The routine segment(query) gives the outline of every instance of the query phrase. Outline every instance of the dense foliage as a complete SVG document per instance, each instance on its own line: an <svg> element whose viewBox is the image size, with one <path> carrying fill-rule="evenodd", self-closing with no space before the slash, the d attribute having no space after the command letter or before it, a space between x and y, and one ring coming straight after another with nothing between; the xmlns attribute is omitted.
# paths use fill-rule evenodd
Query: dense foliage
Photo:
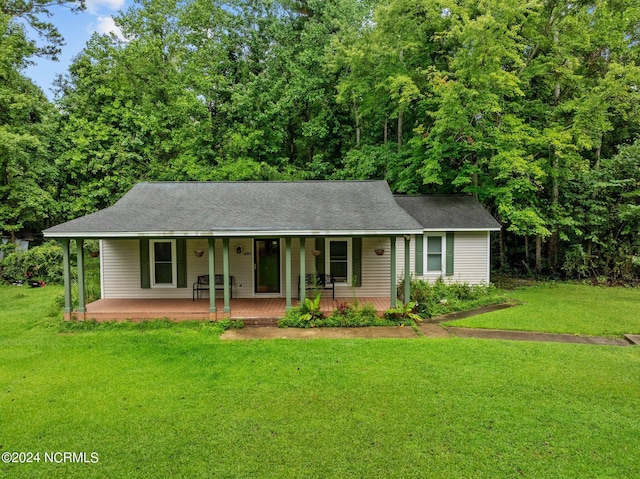
<svg viewBox="0 0 640 479"><path fill-rule="evenodd" d="M378 316L375 307L369 304L360 305L344 302L338 303L331 314L325 315L317 308L317 312L306 302L301 306L288 309L283 317L278 322L278 327L285 328L349 327L382 326L411 326L415 324L414 320L410 318L390 317L382 318Z"/></svg>
<svg viewBox="0 0 640 479"><path fill-rule="evenodd" d="M507 302L507 298L503 291L498 289L492 284L482 284L470 285L466 283L447 283L440 278L432 282L421 280L412 279L410 286L410 303L415 305L414 309L421 317L428 318L454 312L469 310L485 306ZM404 279L399 286L400 299L404 301L403 295L404 287Z"/></svg>
<svg viewBox="0 0 640 479"><path fill-rule="evenodd" d="M48 53L28 38L18 19L36 20L48 4L4 1L0 14L0 227L7 235L24 228L37 229L108 206L141 180L387 179L395 193L463 193L476 195L504 225L494 244L496 264L502 270L627 280L640 277L640 38L640 0L529 0L387 0L139 0L115 19L125 37L95 34L59 82L55 109L21 72L31 56ZM46 38L53 51L60 46L54 34Z"/></svg>
<svg viewBox="0 0 640 479"><path fill-rule="evenodd" d="M61 283L63 279L63 251L61 246L55 241L49 241L41 245L27 250L17 249L6 256L0 263L0 277L10 282L42 281L46 283Z"/></svg>

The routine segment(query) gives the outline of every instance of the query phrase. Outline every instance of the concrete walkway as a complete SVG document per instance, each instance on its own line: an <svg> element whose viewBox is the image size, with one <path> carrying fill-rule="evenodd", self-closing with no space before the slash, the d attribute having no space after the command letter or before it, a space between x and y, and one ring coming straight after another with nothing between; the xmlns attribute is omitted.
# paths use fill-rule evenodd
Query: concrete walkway
<svg viewBox="0 0 640 479"><path fill-rule="evenodd" d="M346 328L335 327L333 328L281 328L269 326L267 327L246 327L242 329L228 330L221 335L220 339L227 340L264 339L303 339L324 338L333 339L364 338L368 339L375 338L418 338L417 333L410 327L368 327Z"/></svg>
<svg viewBox="0 0 640 479"><path fill-rule="evenodd" d="M612 338L579 336L568 334L561 334L521 331L495 330L488 329L470 328L449 327L448 330L454 336L466 338L495 339L505 340L526 341L558 342L578 344L606 345L617 346L627 346L632 343L624 339Z"/></svg>
<svg viewBox="0 0 640 479"><path fill-rule="evenodd" d="M224 340L272 339L303 339L324 338L333 339L356 338L417 338L421 337L434 338L447 338L452 337L522 341L560 342L565 343L619 346L640 345L640 335L625 335L624 339L618 338L590 337L572 335L536 332L454 327L443 327L441 323L511 307L516 304L500 304L483 307L474 310L447 314L433 318L427 322L418 323L419 335L412 327L382 327L336 328L314 328L310 329L267 327L247 327L237 330L227 330L220 337Z"/></svg>
<svg viewBox="0 0 640 479"><path fill-rule="evenodd" d="M379 327L343 328L313 328L309 329L268 327L250 327L234 330L228 330L220 336L222 340L280 339L304 339L325 338L329 339L380 338L420 338L419 334L411 327ZM437 323L428 322L417 325L422 337L433 338L442 338L453 337L526 341L540 341L598 345L627 346L634 343L630 340L595 337L586 337L567 334L557 334L521 331L492 330L472 328L444 327Z"/></svg>

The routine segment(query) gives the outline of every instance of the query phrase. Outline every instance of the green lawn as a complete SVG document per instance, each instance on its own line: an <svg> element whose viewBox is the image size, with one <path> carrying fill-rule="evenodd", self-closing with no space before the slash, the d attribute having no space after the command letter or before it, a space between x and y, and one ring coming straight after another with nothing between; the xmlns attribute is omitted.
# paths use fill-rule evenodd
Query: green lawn
<svg viewBox="0 0 640 479"><path fill-rule="evenodd" d="M624 334L640 334L640 288L626 288L596 287L585 285L562 283L543 283L539 285L524 288L509 292L509 297L523 303L517 307L472 317L462 320L445 323L445 325L452 326L562 333L591 336L620 337Z"/></svg>
<svg viewBox="0 0 640 479"><path fill-rule="evenodd" d="M83 332L63 327L57 318L45 318L60 287L35 289L0 287L0 450L41 452L41 463L0 465L0 477L153 477L335 477L504 478L640 477L640 380L640 348L452 339L260 341L220 342L218 329L205 323L128 325L111 325ZM43 463L44 451L98 452L97 464Z"/></svg>

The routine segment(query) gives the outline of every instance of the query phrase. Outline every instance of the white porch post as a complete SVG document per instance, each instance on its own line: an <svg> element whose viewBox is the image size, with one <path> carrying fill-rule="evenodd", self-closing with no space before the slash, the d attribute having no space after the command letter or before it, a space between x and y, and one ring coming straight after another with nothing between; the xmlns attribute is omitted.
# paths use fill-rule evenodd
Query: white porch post
<svg viewBox="0 0 640 479"><path fill-rule="evenodd" d="M404 238L404 304L408 303L410 300L410 282L411 278L410 271L410 235L405 235Z"/></svg>
<svg viewBox="0 0 640 479"><path fill-rule="evenodd" d="M230 300L229 269L229 238L223 238L223 269L224 291L224 306L223 313L230 313ZM213 279L215 284L215 276ZM210 282L211 284L211 277Z"/></svg>
<svg viewBox="0 0 640 479"><path fill-rule="evenodd" d="M286 305L286 309L290 309L292 304L291 303L291 292L292 287L291 282L292 265L291 254L291 237L286 237L285 240L285 285Z"/></svg>
<svg viewBox="0 0 640 479"><path fill-rule="evenodd" d="M391 235L390 240L390 244L391 248L390 255L390 296L391 294L390 303L390 308L396 308L397 292L397 286L396 279L397 275L396 268L397 257L396 250L396 237Z"/></svg>
<svg viewBox="0 0 640 479"><path fill-rule="evenodd" d="M208 238L208 245L209 249L208 258L209 282L209 299L210 303L209 312L214 315L217 311L216 306L215 283L215 238Z"/></svg>
<svg viewBox="0 0 640 479"><path fill-rule="evenodd" d="M304 303L306 295L306 271L305 256L306 258L305 250L306 238L302 237L300 239L300 277L299 292L300 304Z"/></svg>

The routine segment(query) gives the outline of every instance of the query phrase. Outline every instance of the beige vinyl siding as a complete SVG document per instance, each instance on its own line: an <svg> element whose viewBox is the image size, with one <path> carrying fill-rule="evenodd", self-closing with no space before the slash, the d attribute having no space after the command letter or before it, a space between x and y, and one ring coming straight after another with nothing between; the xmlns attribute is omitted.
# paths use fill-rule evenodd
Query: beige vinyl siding
<svg viewBox="0 0 640 479"><path fill-rule="evenodd" d="M390 280L389 273L390 269L389 238L384 238L366 237L362 239L362 275L360 287L340 286L336 286L336 297L345 298L352 297L355 295L362 297L388 297L390 294ZM377 247L385 249L385 254L381 256L377 256L374 251Z"/></svg>
<svg viewBox="0 0 640 479"><path fill-rule="evenodd" d="M103 240L101 252L102 260L102 273L103 297L107 299L116 298L156 298L167 297L168 293L173 297L173 289L141 289L140 284L140 257L138 240ZM181 292L185 292L190 296L191 290L182 289Z"/></svg>
<svg viewBox="0 0 640 479"><path fill-rule="evenodd" d="M103 240L101 252L103 298L159 298L164 297L189 298L192 294L191 287L199 275L208 274L208 243L206 239L188 239L187 244L187 288L154 288L144 289L140 288L139 240ZM362 240L362 287L336 286L336 297L348 298L353 296L386 297L390 292L390 247L389 238L368 237ZM488 281L488 245L489 237L487 232L456 232L454 239L454 276L441 276L447 281L465 282L475 284ZM230 274L234 276L233 291L234 298L247 298L259 296L254 293L253 248L253 238L233 239L229 243ZM299 273L299 239L292 238L292 296L296 298ZM397 249L397 281L404 277L404 237L398 237L396 241ZM315 257L310 253L315 244L313 238L306 238L306 273L315 271ZM281 239L281 292L279 296L285 296L285 242ZM216 274L222 274L223 243L219 238L216 242ZM415 237L412 236L410 251L411 272L415 275ZM386 252L381 257L375 254L375 248L383 248ZM204 250L203 257L196 257L193 250ZM435 280L438 276L425 274L424 279ZM238 246L243 247L240 255L236 251ZM217 295L221 296L222 292L218 290Z"/></svg>
<svg viewBox="0 0 640 479"><path fill-rule="evenodd" d="M471 284L489 283L489 236L488 232L456 232L454 239L454 275L449 277L449 281L464 282Z"/></svg>
<svg viewBox="0 0 640 479"><path fill-rule="evenodd" d="M431 281L441 277L447 282L456 282L474 284L484 283L489 283L489 233L485 231L475 232L462 232L456 231L454 234L454 274L451 276L436 274L423 274L420 278ZM403 264L404 253L403 242L402 238L398 238L398 270L400 271L404 268ZM415 247L414 245L415 237L412 236L411 253L411 268L412 274L415 274ZM425 237L430 233L425 232ZM426 261L423 266L426 268Z"/></svg>
<svg viewBox="0 0 640 479"><path fill-rule="evenodd" d="M116 298L136 298L141 297L139 265L140 261L139 244L138 240L103 240L101 243L101 280L103 292L102 297L107 299Z"/></svg>
<svg viewBox="0 0 640 479"><path fill-rule="evenodd" d="M390 266L389 243L389 238L363 238L362 245L362 286L358 287L342 286L336 286L335 291L336 298L351 298L355 294L360 297L385 297L390 295L390 289L389 270ZM292 241L292 296L297 297L297 292L299 273L299 240L295 237ZM305 265L306 273L309 274L316 270L316 259L311 252L315 247L315 238L306 238L305 251ZM282 267L283 285L282 296L284 296L284 239L282 243L283 259ZM382 256L377 256L374 251L377 248L384 248L386 253ZM331 291L320 291L325 298L331 295Z"/></svg>
<svg viewBox="0 0 640 479"><path fill-rule="evenodd" d="M187 256L187 288L152 288L144 289L140 287L140 269L139 240L103 240L101 253L102 257L102 281L104 298L160 298L164 297L179 298L192 298L192 284L197 281L197 276L208 274L208 243L206 239L188 239L186 244ZM230 273L234 277L233 290L233 297L251 297L253 289L253 258L252 254L253 244L252 239L230 239L230 253L229 257ZM216 240L216 247L215 270L217 274L223 274L223 247L222 240ZM244 251L240 254L235 253L237 245L242 245ZM200 257L195 257L194 250L203 250L204 254ZM221 296L222 292L218 290L217 295Z"/></svg>
<svg viewBox="0 0 640 479"><path fill-rule="evenodd" d="M192 294L192 284L197 281L197 276L208 274L208 243L206 239L188 239L186 245L187 255L187 288L148 288L144 289L140 287L140 269L139 240L112 240L102 240L101 257L101 266L103 298L190 298ZM388 238L363 238L362 251L362 286L355 288L344 286L336 286L336 297L353 297L355 291L356 296L384 297L389 295L389 276L390 250ZM254 293L254 255L252 238L231 238L229 242L229 255L230 273L234 278L233 287L233 298L263 297L268 296ZM300 257L300 243L298 238L292 238L292 297L297 297ZM307 238L305 259L306 273L315 271L315 258L311 252L315 244L315 238ZM216 239L215 274L223 274L223 244L221 239ZM285 297L285 240L281 239L281 293L274 296ZM380 247L385 249L384 256L377 256L373 250ZM205 253L200 257L195 257L194 250L201 250ZM242 253L237 253L237 246L242 246ZM216 296L221 297L222 292L218 291ZM331 293L324 291L325 296Z"/></svg>

